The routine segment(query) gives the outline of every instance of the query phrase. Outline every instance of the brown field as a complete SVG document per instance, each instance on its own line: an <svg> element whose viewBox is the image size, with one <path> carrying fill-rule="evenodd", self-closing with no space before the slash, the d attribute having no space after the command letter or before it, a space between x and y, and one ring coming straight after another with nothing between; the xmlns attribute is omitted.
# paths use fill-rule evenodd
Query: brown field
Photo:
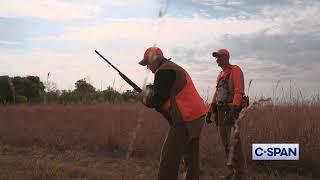
<svg viewBox="0 0 320 180"><path fill-rule="evenodd" d="M129 104L67 105L12 105L0 107L0 179L132 179L151 180L156 176L160 151L168 126L165 120L160 114L141 105ZM247 160L248 172L249 179L320 179L320 157L320 110L320 104L317 102L308 104L304 103L278 106L271 105L257 106L241 123L241 134ZM201 179L215 179L224 173L224 154L216 128L213 124L206 124L201 138ZM251 143L300 143L300 161L292 161L252 162L251 157ZM125 159L128 152L128 146L132 141L131 159ZM132 138L136 131L136 139Z"/></svg>

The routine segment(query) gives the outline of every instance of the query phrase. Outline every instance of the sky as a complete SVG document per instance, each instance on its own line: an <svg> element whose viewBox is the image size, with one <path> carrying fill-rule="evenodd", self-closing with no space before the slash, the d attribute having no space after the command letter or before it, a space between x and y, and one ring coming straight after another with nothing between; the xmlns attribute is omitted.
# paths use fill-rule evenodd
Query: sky
<svg viewBox="0 0 320 180"><path fill-rule="evenodd" d="M153 76L145 67L139 66L138 62L142 59L144 51L154 44L162 49L165 56L186 69L190 74L199 93L206 99L210 99L215 89L216 77L221 70L211 55L213 51L222 48L227 48L231 54L230 63L240 66L245 75L245 92L252 97L278 97L289 96L307 98L319 95L320 89L320 19L320 0L270 0L266 1L248 0L72 0L28 0L28 4L21 0L2 0L0 8L0 75L19 76L25 76L30 75L39 76L42 81L54 83L58 89L74 89L74 84L77 80L85 78L99 90L111 86L120 91L131 89L119 75L98 56L93 51L97 50L141 87L145 81L152 84ZM250 89L248 85L250 80L253 80Z"/></svg>

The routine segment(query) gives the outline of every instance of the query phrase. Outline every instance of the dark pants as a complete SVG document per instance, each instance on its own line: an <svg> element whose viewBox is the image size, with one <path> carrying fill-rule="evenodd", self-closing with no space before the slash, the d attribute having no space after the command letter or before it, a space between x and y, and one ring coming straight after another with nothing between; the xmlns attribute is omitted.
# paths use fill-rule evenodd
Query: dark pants
<svg viewBox="0 0 320 180"><path fill-rule="evenodd" d="M234 149L233 162L232 162L234 170L241 174L243 173L244 165L244 158L242 150L241 142L240 137L237 144L232 144L231 141L232 141L230 138L231 130L232 130L231 126L227 126L221 125L219 126L218 127L219 131L221 140L225 150L226 158L227 158L230 156L229 151L231 146L235 146L233 147Z"/></svg>
<svg viewBox="0 0 320 180"><path fill-rule="evenodd" d="M160 164L158 176L157 180L177 180L180 162L185 153L185 163L187 171L186 180L199 180L199 174L200 170L199 165L199 137L193 138L191 140L188 131L184 124L179 124L170 128L162 149L160 161Z"/></svg>
<svg viewBox="0 0 320 180"><path fill-rule="evenodd" d="M240 136L235 137L235 138L239 138L235 141L231 135L233 130L233 124L226 123L225 119L226 113L224 112L228 112L226 109L219 109L218 107L218 128L221 140L225 150L226 158L228 159L230 155L230 153L235 153L233 154L232 155L232 171L234 171L239 174L243 174L244 172L245 165L244 161L244 157L241 144ZM235 151L231 152L230 151L231 146L234 150ZM238 142L234 145L233 142Z"/></svg>

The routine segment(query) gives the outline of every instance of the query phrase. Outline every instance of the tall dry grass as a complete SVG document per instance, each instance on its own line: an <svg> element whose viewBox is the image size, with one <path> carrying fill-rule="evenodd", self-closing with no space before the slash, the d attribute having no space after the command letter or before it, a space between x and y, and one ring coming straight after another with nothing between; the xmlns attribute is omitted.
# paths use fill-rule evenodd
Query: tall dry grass
<svg viewBox="0 0 320 180"><path fill-rule="evenodd" d="M0 107L0 139L2 143L23 146L38 145L61 149L69 149L67 148L95 151L108 152L113 151L122 152L126 152L129 141L129 135L136 124L138 114L136 112L143 107L141 105L133 104L120 105L100 104L98 105L31 105L12 105ZM154 140L161 140L165 133L167 126L159 114L147 109L144 111L146 120L141 132L138 132L135 146L137 151L149 154L156 154L161 144L155 145Z"/></svg>
<svg viewBox="0 0 320 180"><path fill-rule="evenodd" d="M0 142L4 144L8 144L16 146L40 146L59 150L72 149L89 151L99 153L104 153L115 152L119 155L125 155L128 149L128 145L132 139L130 135L136 127L137 119L141 118L138 113L143 108L143 120L133 145L133 156L140 157L145 157L158 158L168 127L165 119L158 113L152 110L146 108L139 104L100 104L96 105L34 105L30 106L24 105L12 105L0 107ZM274 168L280 167L279 171L292 167L304 171L313 168L320 168L320 146L319 142L320 132L320 105L318 102L308 103L277 105L270 104L258 106L241 123L241 135L243 145L247 159L248 165L253 167ZM251 161L251 143L300 143L300 161L292 161L264 163L259 163ZM201 158L202 166L219 167L223 167L225 162L224 155L216 127L212 124L204 126L201 142Z"/></svg>
<svg viewBox="0 0 320 180"><path fill-rule="evenodd" d="M277 167L281 170L290 169L295 169L299 171L311 170L319 175L316 171L320 168L320 145L319 141L320 129L320 103L313 101L315 102L293 103L291 102L280 105L276 105L269 103L265 105L259 106L253 111L247 117L241 124L241 134L245 151L249 164L263 164L270 167ZM300 151L299 161L287 161L255 162L251 161L251 143L299 143Z"/></svg>

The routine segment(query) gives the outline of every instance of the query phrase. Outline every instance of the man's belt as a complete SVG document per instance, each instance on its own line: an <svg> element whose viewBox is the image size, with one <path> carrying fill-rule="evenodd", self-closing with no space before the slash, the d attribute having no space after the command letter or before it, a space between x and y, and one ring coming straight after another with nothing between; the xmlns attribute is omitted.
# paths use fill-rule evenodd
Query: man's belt
<svg viewBox="0 0 320 180"><path fill-rule="evenodd" d="M219 101L215 104L219 107L223 107L228 106L228 103L226 102Z"/></svg>

